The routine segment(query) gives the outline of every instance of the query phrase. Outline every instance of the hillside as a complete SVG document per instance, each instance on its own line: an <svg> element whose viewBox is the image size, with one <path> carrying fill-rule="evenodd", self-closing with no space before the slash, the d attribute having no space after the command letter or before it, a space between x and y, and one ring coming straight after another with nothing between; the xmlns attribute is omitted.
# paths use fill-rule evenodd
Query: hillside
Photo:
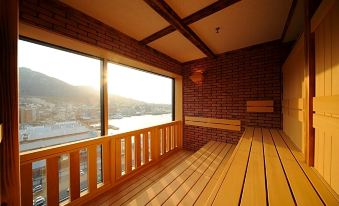
<svg viewBox="0 0 339 206"><path fill-rule="evenodd" d="M87 102L92 100L94 102L98 102L99 94L101 93L90 87L82 86L73 86L67 83L55 78L46 75L32 70L24 67L19 67L19 91L20 97L38 97L51 100L52 101L82 102ZM155 104L150 104L140 101L119 96L115 95L109 95L109 102L111 102L115 105L133 106L144 105L153 105Z"/></svg>

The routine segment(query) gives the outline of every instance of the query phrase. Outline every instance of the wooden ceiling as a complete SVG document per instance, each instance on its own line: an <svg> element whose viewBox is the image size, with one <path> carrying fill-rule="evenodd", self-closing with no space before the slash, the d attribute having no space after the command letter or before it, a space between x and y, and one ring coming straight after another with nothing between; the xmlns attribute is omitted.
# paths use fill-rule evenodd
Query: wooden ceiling
<svg viewBox="0 0 339 206"><path fill-rule="evenodd" d="M217 54L261 43L288 37L291 41L296 35L294 30L287 28L291 21L293 12L296 5L296 0L184 0L113 0L60 0L68 5L81 11L124 33L137 40L181 62L185 62L205 57L214 58Z"/></svg>

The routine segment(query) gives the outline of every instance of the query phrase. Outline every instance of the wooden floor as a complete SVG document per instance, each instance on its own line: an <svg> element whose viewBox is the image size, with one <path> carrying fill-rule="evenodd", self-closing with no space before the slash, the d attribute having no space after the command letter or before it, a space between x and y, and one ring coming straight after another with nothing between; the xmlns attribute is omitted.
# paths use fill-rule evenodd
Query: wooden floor
<svg viewBox="0 0 339 206"><path fill-rule="evenodd" d="M182 150L176 154L169 157L166 161L162 161L159 165L151 168L143 174L131 179L129 182L125 183L119 187L105 193L86 205L120 205L133 204L144 205L146 204L159 205L164 203L169 204L182 201L194 202L199 196L207 184L214 181L212 176L216 174L220 174L235 148L235 145L211 141L198 151L194 153ZM174 199L169 197L176 197Z"/></svg>
<svg viewBox="0 0 339 206"><path fill-rule="evenodd" d="M179 151L161 161L160 163L147 169L129 180L114 188L104 193L93 200L85 204L90 206L107 205L122 205L134 199L137 195L151 186L155 182L169 172L179 164L194 153L189 151L183 150L179 150Z"/></svg>
<svg viewBox="0 0 339 206"><path fill-rule="evenodd" d="M119 187L106 193L95 200L90 205L210 205L302 205L308 206L317 205L339 205L338 197L319 177L314 170L304 163L303 155L298 151L290 140L280 131L275 129L253 128L247 128L237 146L224 143L211 141L194 154L185 151L181 151L160 164Z"/></svg>
<svg viewBox="0 0 339 206"><path fill-rule="evenodd" d="M214 181L213 177L218 177L223 169L228 160L231 156L235 147L235 145L212 141L210 142L177 166L177 167L160 179L150 187L141 193L133 200L128 203L128 205L176 205L180 204L185 205L192 205L206 189L206 185L210 184L214 185Z"/></svg>

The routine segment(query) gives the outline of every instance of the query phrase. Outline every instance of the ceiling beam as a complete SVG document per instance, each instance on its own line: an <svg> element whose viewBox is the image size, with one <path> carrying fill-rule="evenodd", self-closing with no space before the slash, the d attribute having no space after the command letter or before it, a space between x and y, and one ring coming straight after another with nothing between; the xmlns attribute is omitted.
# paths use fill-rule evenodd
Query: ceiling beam
<svg viewBox="0 0 339 206"><path fill-rule="evenodd" d="M225 8L241 0L220 0L216 2L192 14L182 19L183 24L184 24L188 25L200 20ZM171 25L147 37L140 41L141 43L146 44L147 44L168 34L175 31L176 30L174 26Z"/></svg>
<svg viewBox="0 0 339 206"><path fill-rule="evenodd" d="M215 57L215 55L207 46L187 25L182 23L180 18L170 7L165 1L159 0L143 0L160 15L171 24L174 28L180 32L190 41L206 55L213 58Z"/></svg>

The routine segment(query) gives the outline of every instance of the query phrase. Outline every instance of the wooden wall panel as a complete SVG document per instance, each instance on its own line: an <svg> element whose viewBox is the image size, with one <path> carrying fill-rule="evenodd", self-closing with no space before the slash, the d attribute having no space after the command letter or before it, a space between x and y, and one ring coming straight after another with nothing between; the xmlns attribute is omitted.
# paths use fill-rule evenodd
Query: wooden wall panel
<svg viewBox="0 0 339 206"><path fill-rule="evenodd" d="M282 108L283 116L283 128L284 132L288 135L296 146L305 154L305 135L304 114L305 116L304 107L305 90L304 77L304 69L305 65L304 56L304 40L302 36L297 42L284 64L283 67L283 110Z"/></svg>
<svg viewBox="0 0 339 206"><path fill-rule="evenodd" d="M339 18L339 2L336 1L323 17L319 24L314 28L315 36L315 44L316 78L316 96L314 99L314 110L315 144L315 163L314 167L325 180L335 191L337 193L339 193L339 135L337 130L339 119L339 100L338 96L339 92L339 24L337 23Z"/></svg>

